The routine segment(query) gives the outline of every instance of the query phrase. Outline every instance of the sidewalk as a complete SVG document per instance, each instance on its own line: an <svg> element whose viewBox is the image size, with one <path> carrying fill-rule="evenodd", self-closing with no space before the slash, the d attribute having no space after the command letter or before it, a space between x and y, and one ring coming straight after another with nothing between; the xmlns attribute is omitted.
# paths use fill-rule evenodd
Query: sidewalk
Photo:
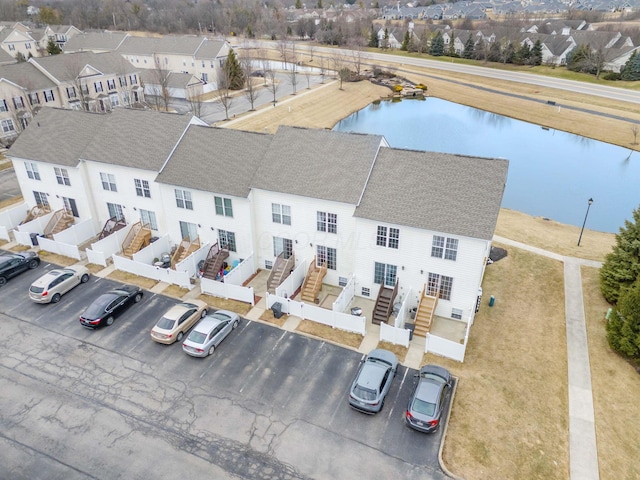
<svg viewBox="0 0 640 480"><path fill-rule="evenodd" d="M595 421L587 335L583 300L582 283L580 268L582 265L591 267L600 268L602 263L589 260L563 256L498 236L494 236L492 240L564 262L565 306L568 370L569 428L569 449L570 479L575 480L599 480L598 456L595 427Z"/></svg>

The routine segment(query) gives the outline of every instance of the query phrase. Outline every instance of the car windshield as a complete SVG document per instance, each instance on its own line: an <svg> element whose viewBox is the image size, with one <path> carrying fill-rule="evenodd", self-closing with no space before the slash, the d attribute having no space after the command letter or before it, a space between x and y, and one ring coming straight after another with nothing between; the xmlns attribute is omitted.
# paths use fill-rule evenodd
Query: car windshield
<svg viewBox="0 0 640 480"><path fill-rule="evenodd" d="M172 330L175 324L175 320L164 317L158 321L158 322L156 326L161 329Z"/></svg>
<svg viewBox="0 0 640 480"><path fill-rule="evenodd" d="M436 404L424 401L418 398L415 398L412 405L411 409L416 412L425 415L430 416L434 415L436 408Z"/></svg>
<svg viewBox="0 0 640 480"><path fill-rule="evenodd" d="M43 287L34 286L32 285L29 290L33 293L41 293L45 290L44 289Z"/></svg>
<svg viewBox="0 0 640 480"><path fill-rule="evenodd" d="M205 340L207 336L206 334L193 330L191 333L188 337L188 340L192 342L200 344L204 343Z"/></svg>
<svg viewBox="0 0 640 480"><path fill-rule="evenodd" d="M353 394L359 398L368 401L375 401L377 393L375 390L364 387L360 385L356 385L353 390Z"/></svg>

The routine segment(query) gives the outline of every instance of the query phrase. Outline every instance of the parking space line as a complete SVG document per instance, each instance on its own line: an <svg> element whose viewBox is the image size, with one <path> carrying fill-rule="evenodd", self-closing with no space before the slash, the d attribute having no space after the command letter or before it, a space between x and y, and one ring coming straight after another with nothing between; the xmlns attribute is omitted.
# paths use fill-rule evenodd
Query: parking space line
<svg viewBox="0 0 640 480"><path fill-rule="evenodd" d="M323 349L327 342L322 341L319 346L315 351L312 359L308 360L305 368L299 378L306 378L307 374L313 365L315 367L315 362L313 361L318 354ZM299 393L294 390L296 389L291 389L289 395L280 407L284 409L287 404L293 395L295 393Z"/></svg>
<svg viewBox="0 0 640 480"><path fill-rule="evenodd" d="M254 369L253 373L249 375L246 381L240 389L238 393L242 393L245 387L250 383L253 378L260 370L258 369ZM276 342L272 348L270 353L274 352L277 348L280 343L285 337L289 332L287 331L283 331L281 335Z"/></svg>
<svg viewBox="0 0 640 480"><path fill-rule="evenodd" d="M393 401L393 404L389 410L387 415L388 419L390 419L397 403L397 401L408 373L410 368L406 367L405 366L405 371L400 384L398 388L397 389L395 397Z"/></svg>
<svg viewBox="0 0 640 480"><path fill-rule="evenodd" d="M201 380L209 371L209 370L215 367L219 368L219 364L216 362L210 362L208 366L199 377ZM236 332L236 334L240 334L253 322L250 320L246 319L243 317L240 318L243 320L242 325L240 330Z"/></svg>

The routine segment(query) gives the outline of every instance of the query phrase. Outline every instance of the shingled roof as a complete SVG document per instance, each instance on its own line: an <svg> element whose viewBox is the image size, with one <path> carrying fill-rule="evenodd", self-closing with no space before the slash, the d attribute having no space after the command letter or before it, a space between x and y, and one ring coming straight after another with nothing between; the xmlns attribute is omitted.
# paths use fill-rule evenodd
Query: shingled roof
<svg viewBox="0 0 640 480"><path fill-rule="evenodd" d="M22 62L4 66L0 71L0 78L5 79L23 88L28 92L32 92L37 90L52 89L57 88L57 84L35 67L32 63L26 62Z"/></svg>
<svg viewBox="0 0 640 480"><path fill-rule="evenodd" d="M493 235L507 178L508 160L491 159L431 152L382 148L379 154L360 205L356 208L355 216L362 218L434 231L490 240Z"/></svg>
<svg viewBox="0 0 640 480"><path fill-rule="evenodd" d="M272 135L238 131L234 130L191 125L170 159L155 180L167 184L247 198L250 191L250 184L257 167L263 158L273 139Z"/></svg>
<svg viewBox="0 0 640 480"><path fill-rule="evenodd" d="M65 52L90 51L114 51L129 35L122 32L113 32L106 31L102 32L88 32L75 35L69 38L69 39L65 45Z"/></svg>
<svg viewBox="0 0 640 480"><path fill-rule="evenodd" d="M135 67L116 53L110 52L103 53L83 52L34 58L28 60L38 65L52 76L59 82L67 82L74 81L81 69L88 65L106 75L135 73L140 70Z"/></svg>
<svg viewBox="0 0 640 480"><path fill-rule="evenodd" d="M37 116L19 136L6 155L13 157L73 167L77 165L88 144L92 142L96 134L100 132L108 118L107 115L90 113L59 108L43 107Z"/></svg>
<svg viewBox="0 0 640 480"><path fill-rule="evenodd" d="M256 173L251 186L265 190L357 205L360 198L379 148L387 143L383 136L336 132L325 130L281 126L276 133L262 163Z"/></svg>

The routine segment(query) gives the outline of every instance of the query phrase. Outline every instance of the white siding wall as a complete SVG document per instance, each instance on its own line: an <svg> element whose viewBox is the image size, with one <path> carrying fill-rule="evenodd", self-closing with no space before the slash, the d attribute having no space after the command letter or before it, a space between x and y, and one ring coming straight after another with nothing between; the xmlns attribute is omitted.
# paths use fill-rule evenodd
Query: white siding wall
<svg viewBox="0 0 640 480"><path fill-rule="evenodd" d="M86 161L86 180L89 192L93 192L93 201L96 212L97 226L101 228L109 217L107 203L122 205L124 217L129 225L140 221L139 209L155 212L159 230L153 231L153 235L163 234L166 230L161 205L161 197L159 185L155 182L156 172L121 166ZM135 178L148 181L151 194L150 198L142 197L137 195L134 180ZM100 173L114 174L117 191L111 191L103 189Z"/></svg>
<svg viewBox="0 0 640 480"><path fill-rule="evenodd" d="M273 237L291 238L297 262L307 259L311 260L316 253L316 244L336 249L336 270L328 270L324 282L328 284L338 285L338 276L349 277L354 270L354 252L356 241L354 211L353 205L271 192L257 189L252 192L257 259L259 268L264 268L265 260L274 261L273 250ZM317 231L317 211L337 214L337 234ZM291 226L272 222L272 203L291 206Z"/></svg>
<svg viewBox="0 0 640 480"><path fill-rule="evenodd" d="M76 202L80 220L85 220L91 218L92 214L83 184L81 172L78 168L61 166L43 162L29 162L37 165L39 175L41 180L35 180L28 177L24 160L13 160L14 169L22 194L24 200L29 208L35 207L36 203L33 191L42 192L48 194L47 199L53 211L64 208L63 197L73 198ZM54 167L63 168L67 170L71 186L58 184L54 171Z"/></svg>
<svg viewBox="0 0 640 480"><path fill-rule="evenodd" d="M248 258L254 250L252 242L252 233L251 206L249 200L245 198L223 195L192 189L186 189L164 184L160 184L162 206L157 209L164 212L167 230L173 242L177 243L181 240L180 221L187 222L199 225L197 229L201 244L218 242L219 229L235 233L237 252L229 254L231 259ZM215 196L232 199L233 218L216 214L214 199ZM177 207L175 195L175 187L191 192L193 204L193 210Z"/></svg>
<svg viewBox="0 0 640 480"><path fill-rule="evenodd" d="M363 219L357 219L358 247L355 252L356 264L356 295L361 295L362 287L369 288L371 292L370 298L375 299L380 285L374 284L374 262L396 265L399 282L399 295L403 295L411 287L416 305L424 285L427 281L429 272L452 277L453 281L451 301L439 300L436 314L445 317L450 317L452 307L461 309L468 314L474 306L478 288L481 283L485 255L489 242L465 237L461 237ZM433 235L449 236L459 240L457 257L456 261L430 257ZM400 228L399 249L376 246L377 225Z"/></svg>

